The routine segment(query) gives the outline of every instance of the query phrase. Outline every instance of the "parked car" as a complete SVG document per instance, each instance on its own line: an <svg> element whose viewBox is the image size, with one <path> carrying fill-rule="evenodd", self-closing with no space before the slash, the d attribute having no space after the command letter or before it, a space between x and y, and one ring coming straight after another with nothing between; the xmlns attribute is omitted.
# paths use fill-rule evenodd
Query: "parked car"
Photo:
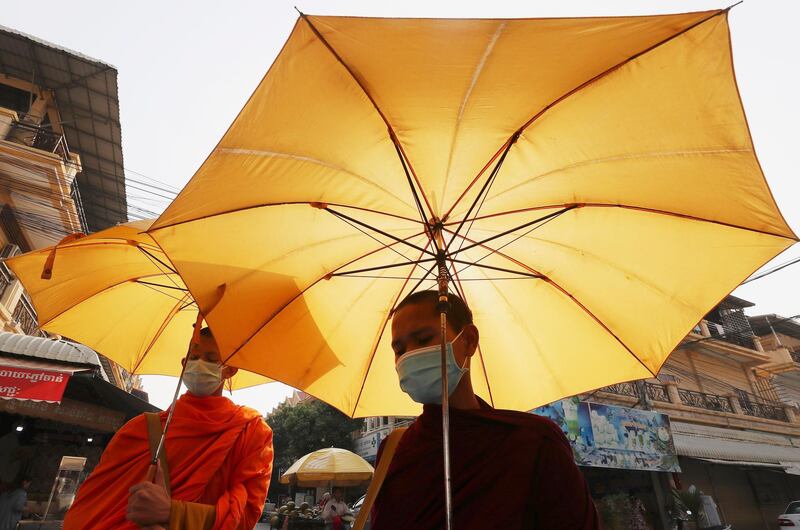
<svg viewBox="0 0 800 530"><path fill-rule="evenodd" d="M365 500L366 496L367 495L363 495L351 505L351 510L354 517L357 517L360 510ZM364 530L370 530L370 521L368 520L364 526Z"/></svg>
<svg viewBox="0 0 800 530"><path fill-rule="evenodd" d="M800 501L794 501L789 504L782 515L778 516L778 523L781 528L787 527L792 528L800 528Z"/></svg>

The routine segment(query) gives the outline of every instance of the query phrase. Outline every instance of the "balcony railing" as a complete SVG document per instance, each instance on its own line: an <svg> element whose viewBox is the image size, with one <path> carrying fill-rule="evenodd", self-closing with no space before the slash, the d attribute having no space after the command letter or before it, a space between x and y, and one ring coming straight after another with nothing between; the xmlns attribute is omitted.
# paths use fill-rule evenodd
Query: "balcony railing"
<svg viewBox="0 0 800 530"><path fill-rule="evenodd" d="M669 395L665 385L649 383L645 382L645 387L647 396L651 401L664 402L670 402Z"/></svg>
<svg viewBox="0 0 800 530"><path fill-rule="evenodd" d="M0 262L0 297L2 297L8 287L13 283L14 279L10 271L4 262Z"/></svg>
<svg viewBox="0 0 800 530"><path fill-rule="evenodd" d="M603 388L602 391L618 395L639 398L639 392L637 387L635 383L627 382L608 386Z"/></svg>
<svg viewBox="0 0 800 530"><path fill-rule="evenodd" d="M800 348L794 348L796 349L789 350L790 355L792 359L795 363L800 363Z"/></svg>
<svg viewBox="0 0 800 530"><path fill-rule="evenodd" d="M65 160L70 160L70 152L64 135L40 126L28 123L18 121L14 123L9 139L16 140L31 147L57 154Z"/></svg>
<svg viewBox="0 0 800 530"><path fill-rule="evenodd" d="M706 321L710 336L719 340L740 346L750 349L755 349L754 337L752 331L748 329L737 329L714 322L710 321Z"/></svg>
<svg viewBox="0 0 800 530"><path fill-rule="evenodd" d="M714 411L732 413L734 412L728 398L713 394L682 389L678 389L678 393L682 404L692 407L701 408Z"/></svg>
<svg viewBox="0 0 800 530"><path fill-rule="evenodd" d="M609 386L602 389L604 391L613 394L637 398L640 398L640 387L634 382L627 382ZM644 386L647 397L652 401L669 402L669 397L665 385L656 384L645 382Z"/></svg>
<svg viewBox="0 0 800 530"><path fill-rule="evenodd" d="M742 410L746 415L768 419L779 421L787 422L788 420L787 414L785 408L779 404L771 404L752 402L743 402L741 404Z"/></svg>
<svg viewBox="0 0 800 530"><path fill-rule="evenodd" d="M19 300L19 301L12 315L13 320L18 324L23 332L28 335L39 336L45 337L47 334L40 330L37 315L30 301L23 295Z"/></svg>
<svg viewBox="0 0 800 530"><path fill-rule="evenodd" d="M754 417L786 422L791 422L784 404L775 402L765 403L738 399L736 410L729 397L686 389L676 388L679 401L674 403L690 407L733 414L742 414ZM627 382L604 387L601 391L621 396L639 398L641 386L634 382ZM644 386L648 399L653 402L673 403L666 385L649 383L645 382Z"/></svg>

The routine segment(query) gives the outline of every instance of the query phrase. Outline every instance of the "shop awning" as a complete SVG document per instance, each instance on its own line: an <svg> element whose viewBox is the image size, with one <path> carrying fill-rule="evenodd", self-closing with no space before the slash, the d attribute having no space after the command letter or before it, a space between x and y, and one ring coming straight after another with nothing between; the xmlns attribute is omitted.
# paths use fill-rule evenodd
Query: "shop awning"
<svg viewBox="0 0 800 530"><path fill-rule="evenodd" d="M677 422L672 423L674 442L678 455L700 459L719 464L746 465L761 467L778 467L788 471L790 469L800 469L800 439L788 436L766 433L688 424Z"/></svg>
<svg viewBox="0 0 800 530"><path fill-rule="evenodd" d="M115 432L129 419L143 412L156 412L158 408L136 397L92 374L92 373L72 373L60 404L24 399L0 399L0 412L45 419L77 426L97 432Z"/></svg>
<svg viewBox="0 0 800 530"><path fill-rule="evenodd" d="M70 378L75 372L81 369L43 361L22 359L0 358L0 398L53 403L60 403Z"/></svg>
<svg viewBox="0 0 800 530"><path fill-rule="evenodd" d="M742 461L721 460L715 459L709 459L699 458L696 460L701 460L707 462L722 465L729 465L751 467L757 467L772 468L777 469L784 470L784 466L778 464L766 463L762 462Z"/></svg>

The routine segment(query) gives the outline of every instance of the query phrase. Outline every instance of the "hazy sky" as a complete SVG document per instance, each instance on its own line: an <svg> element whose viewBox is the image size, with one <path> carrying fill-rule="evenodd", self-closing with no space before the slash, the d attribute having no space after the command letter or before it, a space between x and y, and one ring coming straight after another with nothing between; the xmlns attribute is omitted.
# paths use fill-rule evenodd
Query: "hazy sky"
<svg viewBox="0 0 800 530"><path fill-rule="evenodd" d="M421 17L537 17L651 14L702 10L723 7L734 2L692 1L493 1L487 2L408 0L402 2L297 0L290 2L274 0L248 1L144 1L128 2L39 0L34 10L29 2L3 2L0 23L112 64L118 69L124 159L126 168L180 188L185 184L221 136L266 71L291 30L297 16L294 5L309 14ZM783 213L796 232L800 230L800 181L795 161L798 153L800 107L797 103L798 69L800 3L793 0L749 0L734 8L730 17L737 77L759 159ZM750 313L778 313L788 316L800 313L800 264L738 289L735 294L758 304ZM234 393L235 400L267 411L290 391L286 386L275 384ZM175 379L147 376L145 384L154 402L162 407L170 401ZM800 244L775 259L771 266L800 256ZM166 203L154 202L146 206L159 212Z"/></svg>

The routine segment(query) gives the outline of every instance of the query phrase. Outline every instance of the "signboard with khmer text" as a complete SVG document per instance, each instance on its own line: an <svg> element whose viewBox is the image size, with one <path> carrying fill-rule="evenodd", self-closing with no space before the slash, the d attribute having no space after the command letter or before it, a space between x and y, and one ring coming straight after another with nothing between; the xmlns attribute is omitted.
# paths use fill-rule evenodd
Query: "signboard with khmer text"
<svg viewBox="0 0 800 530"><path fill-rule="evenodd" d="M581 401L577 398L567 398L539 408L531 412L550 419L560 426L572 446L577 465L651 471L679 472L680 468L675 448L668 415L657 412Z"/></svg>

